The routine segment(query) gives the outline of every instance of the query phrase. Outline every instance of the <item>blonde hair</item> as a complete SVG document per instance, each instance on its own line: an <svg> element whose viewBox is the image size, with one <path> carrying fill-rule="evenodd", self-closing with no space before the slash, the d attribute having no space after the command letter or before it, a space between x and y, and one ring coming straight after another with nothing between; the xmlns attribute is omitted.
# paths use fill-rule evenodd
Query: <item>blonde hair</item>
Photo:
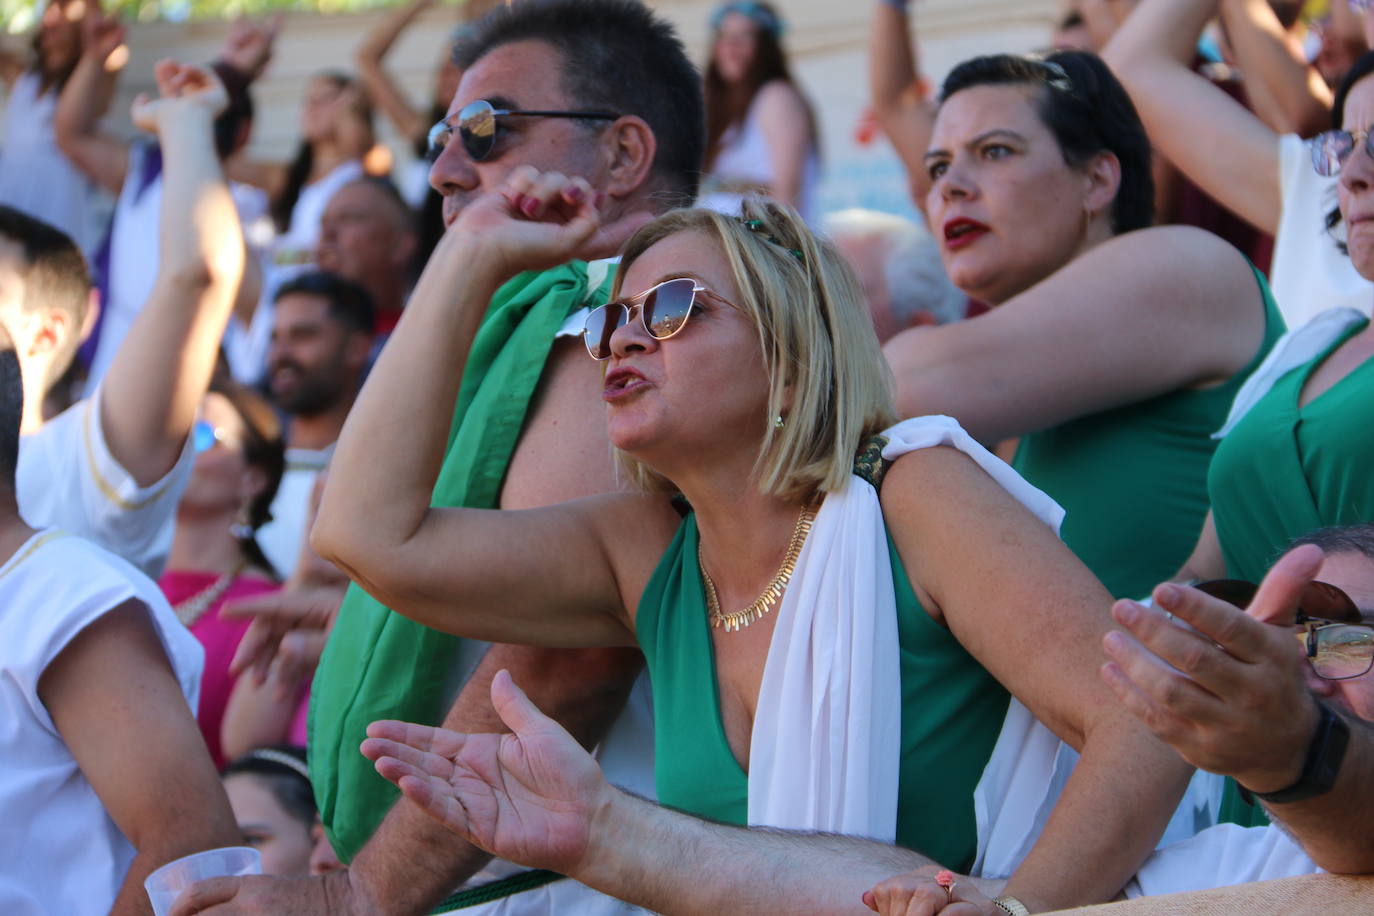
<svg viewBox="0 0 1374 916"><path fill-rule="evenodd" d="M644 226L626 243L613 293L618 298L625 273L638 257L657 242L682 232L698 232L719 242L740 293L735 305L754 323L761 344L769 386L768 417L782 416L789 386L792 402L781 428L767 421L754 471L763 493L790 499L805 499L818 492L838 491L850 477L856 453L863 440L894 423L893 378L877 340L858 281L833 245L814 236L794 211L771 201L750 199L743 204L741 219L702 209L674 210ZM644 491L675 490L663 476L631 456L617 450L617 464Z"/></svg>

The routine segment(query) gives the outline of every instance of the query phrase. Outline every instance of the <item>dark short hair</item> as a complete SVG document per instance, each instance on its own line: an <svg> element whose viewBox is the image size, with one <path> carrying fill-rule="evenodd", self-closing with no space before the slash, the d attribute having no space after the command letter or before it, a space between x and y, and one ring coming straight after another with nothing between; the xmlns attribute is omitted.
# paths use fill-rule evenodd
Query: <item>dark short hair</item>
<svg viewBox="0 0 1374 916"><path fill-rule="evenodd" d="M327 301L329 317L348 330L370 334L374 333L376 308L371 295L364 287L335 273L324 271L310 271L295 277L278 287L273 298L274 304L289 294L307 294L322 297Z"/></svg>
<svg viewBox="0 0 1374 916"><path fill-rule="evenodd" d="M1078 169L1103 152L1114 154L1121 166L1121 182L1111 210L1113 233L1120 234L1152 225L1154 213L1154 191L1150 143L1135 108L1121 84L1097 55L1079 51L1060 51L1041 58L1001 54L974 58L957 65L945 80L941 93L942 103L960 91L980 85L1026 85L1038 88L1037 113L1056 140L1067 165Z"/></svg>
<svg viewBox="0 0 1374 916"><path fill-rule="evenodd" d="M0 205L0 235L15 242L22 248L24 291L22 307L27 314L43 309L54 309L66 313L72 330L62 350L55 355L51 381L66 371L80 344L80 332L87 314L91 285L90 276L85 259L75 244L66 234L52 226L10 207Z"/></svg>
<svg viewBox="0 0 1374 916"><path fill-rule="evenodd" d="M0 492L14 493L16 485L16 476L24 397L21 371L17 353L6 329L0 326Z"/></svg>
<svg viewBox="0 0 1374 916"><path fill-rule="evenodd" d="M305 749L292 745L271 745L249 751L227 764L222 772L222 778L238 775L252 775L262 778L274 797L286 812L310 829L314 825L317 809L311 782L308 776L307 759Z"/></svg>
<svg viewBox="0 0 1374 916"><path fill-rule="evenodd" d="M663 199L665 207L690 204L695 198L704 156L705 122L701 77L687 55L672 25L637 0L527 0L499 6L478 21L454 46L453 62L465 70L499 46L522 41L540 41L554 48L562 58L562 86L571 104L580 109L602 110L641 117L653 131L658 146L652 169L663 192L674 199Z"/></svg>
<svg viewBox="0 0 1374 916"><path fill-rule="evenodd" d="M1350 525L1322 527L1309 532L1293 540L1286 550L1309 544L1315 545L1328 555L1343 554L1359 554L1374 562L1374 524L1362 523Z"/></svg>

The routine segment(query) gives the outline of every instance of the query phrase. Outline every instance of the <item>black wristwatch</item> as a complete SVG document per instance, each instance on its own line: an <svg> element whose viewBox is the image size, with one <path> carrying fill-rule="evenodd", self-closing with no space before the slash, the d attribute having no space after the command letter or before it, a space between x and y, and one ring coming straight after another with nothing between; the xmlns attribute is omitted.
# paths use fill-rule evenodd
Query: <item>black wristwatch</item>
<svg viewBox="0 0 1374 916"><path fill-rule="evenodd" d="M1303 768L1297 781L1283 789L1266 793L1251 792L1241 787L1242 796L1249 800L1253 798L1272 804L1285 804L1309 799L1328 792L1335 785L1350 737L1349 727L1344 720L1323 703L1317 702L1320 720L1307 750Z"/></svg>

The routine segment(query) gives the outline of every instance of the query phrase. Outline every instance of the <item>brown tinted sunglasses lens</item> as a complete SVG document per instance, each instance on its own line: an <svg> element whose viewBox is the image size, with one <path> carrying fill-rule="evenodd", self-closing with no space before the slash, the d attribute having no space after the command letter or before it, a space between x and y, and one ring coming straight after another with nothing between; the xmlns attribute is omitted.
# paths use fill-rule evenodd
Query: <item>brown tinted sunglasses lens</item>
<svg viewBox="0 0 1374 916"><path fill-rule="evenodd" d="M1357 622L1361 619L1358 608L1344 591L1329 583L1314 581L1305 586L1300 601L1299 612L1302 617L1345 622ZM1247 608L1258 590L1258 585L1244 580L1222 579L1197 583L1193 587L1209 595L1243 609Z"/></svg>

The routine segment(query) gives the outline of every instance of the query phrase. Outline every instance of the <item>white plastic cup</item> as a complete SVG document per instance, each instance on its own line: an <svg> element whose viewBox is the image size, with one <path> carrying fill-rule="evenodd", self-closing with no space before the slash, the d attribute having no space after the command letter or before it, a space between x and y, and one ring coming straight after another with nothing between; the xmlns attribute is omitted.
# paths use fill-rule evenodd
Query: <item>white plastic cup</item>
<svg viewBox="0 0 1374 916"><path fill-rule="evenodd" d="M168 916L177 898L194 883L210 877L256 875L262 873L260 855L257 849L249 847L226 847L203 851L171 861L149 874L144 883L156 916Z"/></svg>

